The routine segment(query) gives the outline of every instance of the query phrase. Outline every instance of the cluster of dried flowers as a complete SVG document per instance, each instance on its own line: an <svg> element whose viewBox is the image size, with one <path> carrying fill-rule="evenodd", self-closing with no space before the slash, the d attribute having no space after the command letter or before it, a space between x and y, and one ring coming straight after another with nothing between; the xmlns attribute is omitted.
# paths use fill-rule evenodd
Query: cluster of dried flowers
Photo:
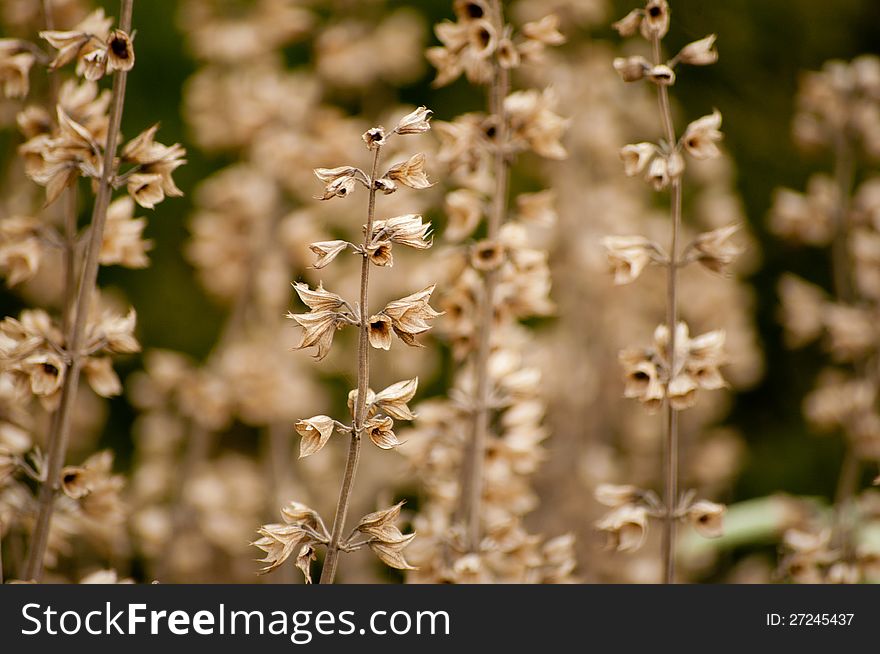
<svg viewBox="0 0 880 654"><path fill-rule="evenodd" d="M556 114L553 90L510 90L510 75L523 64L538 61L546 47L564 43L555 15L525 23L518 31L504 19L500 1L455 1L456 22L444 21L434 29L443 46L428 49L428 57L437 69L436 85L448 84L464 74L472 83L489 87L489 110L465 114L434 125L442 143L437 157L447 165L451 181L458 186L446 194L444 205L447 220L443 236L451 244L439 258L446 280L440 306L445 312L443 331L454 353L455 376L448 397L420 404L416 427L407 433L407 447L400 450L408 457L423 486L425 496L414 524L420 533L408 556L420 568L407 576L410 581L467 583L508 582L532 583L569 581L574 569L573 539L568 535L548 540L529 532L522 519L538 505L529 481L543 457L542 441L549 435L542 423L545 409L540 391L541 371L527 360L529 332L520 322L524 318L549 315L554 310L549 298L550 280L547 252L532 246L532 235L553 226L555 219L552 190L517 195L515 216L508 210L510 169L519 154L530 152L552 159L563 159L567 154L560 140L569 121Z"/></svg>
<svg viewBox="0 0 880 654"><path fill-rule="evenodd" d="M184 162L185 150L179 145L165 146L155 141L155 125L118 149L127 75L136 61L131 34L132 2L123 0L118 27L99 9L79 18L68 30L55 29L56 15L46 3L40 36L56 53L45 52L40 44L4 39L2 69L6 95L26 98L15 119L25 141L19 148L25 175L45 189L45 204L31 214L12 214L0 221L0 268L9 286L34 284L33 300L47 308L24 309L18 318L6 317L0 324L0 375L3 397L3 435L0 439L0 535L26 541L28 556L21 568L20 578L40 581L46 566L53 567L62 555L70 552L74 536L87 536L105 563L125 553L127 546L121 476L112 473L113 454L107 450L90 456L79 466L65 465L71 442L79 445L92 426L81 415L85 410L99 413L79 391L81 376L98 396L109 397L122 393L122 384L113 368L112 355L135 353L141 348L134 334L136 319L134 308L121 312L96 286L99 265L145 268L150 244L141 237L146 220L134 217L135 203L150 209L165 198L182 195L171 175ZM50 79L42 97L29 97L28 71L34 63L46 64ZM86 187L93 193L90 223L80 227L80 193ZM62 68L74 62L76 77L61 80ZM101 90L97 82L106 75L113 77L112 89ZM40 292L48 277L57 294ZM125 187L127 195L112 201L113 190ZM59 212L55 201L64 197L63 207ZM35 497L30 489L34 483L40 489Z"/></svg>
<svg viewBox="0 0 880 654"><path fill-rule="evenodd" d="M253 544L266 551L264 573L281 566L293 552L307 583L311 583L310 562L317 558L316 547L327 547L320 582L334 582L340 552L353 552L367 545L387 566L400 569L413 569L402 554L416 534L403 534L395 525L403 503L365 515L348 535L343 534L358 465L362 440L366 437L379 448L387 451L401 444L393 430L395 420L411 420L416 417L407 406L417 392L418 378L395 383L376 394L370 387L370 348L389 350L395 337L408 346L421 347L416 337L430 330L432 320L440 314L428 305L434 285L388 303L375 315L368 310L370 268L392 267L394 245L424 250L432 246L431 223L424 223L421 215L410 214L382 219L376 219L377 194L394 194L400 185L419 190L431 186L424 168L425 154L415 154L380 173L380 154L392 137L428 132L432 112L423 106L403 117L390 133L380 126L367 130L362 137L373 158L369 172L350 165L315 169L315 174L325 185L321 200L349 197L359 185L368 190L367 218L362 230L364 239L358 244L340 240L311 243L310 248L317 257L313 267L323 270L348 248L362 258L359 301L354 305L319 284L313 289L304 283L293 284L301 301L309 308L309 313L287 315L303 329L298 349L314 347L316 360L324 359L330 351L336 331L350 325L358 329L357 366L358 386L347 396L351 421L348 425L323 414L300 420L294 425L301 438L300 457L310 456L322 450L336 430L350 435L349 452L332 528L329 532L317 511L294 501L289 508L282 509L284 524L267 524L258 531L261 537Z"/></svg>
<svg viewBox="0 0 880 654"><path fill-rule="evenodd" d="M815 431L842 435L845 450L834 507L830 512L813 514L784 535L785 551L780 572L795 581L807 583L854 583L878 578L877 564L880 552L864 535L876 524L878 492L863 488L862 477L867 466L876 467L880 459L880 414L878 410L880 338L876 324L880 303L880 281L877 264L880 259L880 180L863 169L880 154L880 58L865 55L850 62L831 61L821 71L804 74L797 99L798 109L793 125L795 140L801 147L827 149L832 154L833 170L829 176L818 172L808 180L806 194L787 189L777 189L769 221L774 232L792 243L826 250L831 281L830 291L788 272L780 280L781 317L788 346L799 349L817 341L830 361L803 402L804 416Z"/></svg>
<svg viewBox="0 0 880 654"><path fill-rule="evenodd" d="M641 142L623 147L619 153L627 176L641 175L657 191L669 190L671 210L670 241L668 252L657 241L643 236L609 236L603 241L616 285L634 282L651 263L666 268L666 321L655 329L651 346L625 349L619 354L626 381L624 396L640 400L650 413L666 408L663 499L652 491L629 486L601 485L596 490L597 501L613 509L596 523L608 536L608 546L623 552L638 549L645 541L649 517L662 521L664 580L671 584L675 579L675 536L677 521L690 520L704 536L720 536L724 506L704 500L695 501L695 491L679 494L678 413L695 405L699 389L716 390L727 385L719 369L726 361L724 351L725 332L719 329L691 338L687 324L679 320L678 271L695 262L714 272L721 272L740 255L740 248L730 240L739 227L735 224L700 234L683 249L680 244L682 219L682 182L686 167L686 155L698 160L719 157L721 115L718 111L691 122L679 138L675 133L668 89L675 83L677 65L709 65L717 60L714 34L687 45L668 62L662 59L662 41L669 29L671 11L666 0L649 0L644 8L633 10L613 26L623 37L639 33L651 46L651 59L638 55L615 59L614 68L625 82L646 81L657 86L659 116L664 135L657 143Z"/></svg>

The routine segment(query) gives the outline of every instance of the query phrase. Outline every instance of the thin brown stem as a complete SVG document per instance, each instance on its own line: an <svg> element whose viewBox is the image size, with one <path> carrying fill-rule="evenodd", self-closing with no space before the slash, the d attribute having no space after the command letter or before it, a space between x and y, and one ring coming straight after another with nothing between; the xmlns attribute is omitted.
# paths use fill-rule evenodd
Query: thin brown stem
<svg viewBox="0 0 880 654"><path fill-rule="evenodd" d="M360 456L361 443L366 415L366 402L369 385L369 367L370 357L368 300L370 264L368 249L372 237L376 198L376 184L381 147L376 145L371 170L367 221L364 235L361 274L359 315L360 321L358 347L358 388L354 411L354 420L343 480L338 500L330 539L320 579L320 584L332 584L335 578L340 548L352 490Z"/></svg>
<svg viewBox="0 0 880 654"><path fill-rule="evenodd" d="M669 373L666 382L667 390L666 413L666 432L664 452L664 494L665 512L663 522L661 554L664 562L664 584L674 583L675 577L676 507L678 491L678 464L679 456L678 413L668 400L668 387L676 372L676 328L678 320L677 280L678 266L668 265L667 270L666 320L669 337L667 360L669 365ZM669 256L672 262L678 261L678 243L682 217L682 195L681 176L676 176L670 184L672 228ZM670 150L677 145L667 85L660 84L658 88L658 102L665 139ZM660 40L656 35L652 40L654 64L662 64Z"/></svg>
<svg viewBox="0 0 880 654"><path fill-rule="evenodd" d="M475 368L476 382L475 394L476 398L469 437L465 450L462 465L458 514L466 529L466 545L469 551L476 551L481 538L481 508L483 492L483 475L485 454L491 417L491 382L488 363L491 352L492 330L495 314L495 300L498 277L497 270L486 271L483 277ZM509 91L509 71L499 63L496 54L492 84L489 95L489 108L495 122L494 155L494 167L495 183L487 225L487 239L495 242L506 216L509 179L509 159L505 148L507 141L507 119L503 104ZM492 12L495 29L500 34L503 30L504 22L501 4L498 0L492 0Z"/></svg>
<svg viewBox="0 0 880 654"><path fill-rule="evenodd" d="M45 477L40 489L38 501L39 508L24 577L37 581L41 579L55 497L60 488L60 474L66 455L70 434L72 414L77 392L82 360L82 352L89 306L95 288L99 265L99 256L112 189L111 184L124 103L127 75L126 71L116 71L113 80L109 123L101 175L98 185L91 220L90 237L81 271L70 337L65 344L69 362L62 388L60 406L49 437L48 454ZM121 13L119 28L127 33L131 31L133 0L121 0Z"/></svg>

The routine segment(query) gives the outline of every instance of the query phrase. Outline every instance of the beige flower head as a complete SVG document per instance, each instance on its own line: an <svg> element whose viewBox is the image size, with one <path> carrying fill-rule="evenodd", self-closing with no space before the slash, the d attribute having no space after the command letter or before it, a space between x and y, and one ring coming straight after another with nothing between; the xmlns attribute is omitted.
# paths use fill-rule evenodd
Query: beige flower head
<svg viewBox="0 0 880 654"><path fill-rule="evenodd" d="M687 518L699 534L707 538L717 538L723 535L723 517L726 511L726 506L705 500L701 500L694 503L687 511Z"/></svg>
<svg viewBox="0 0 880 654"><path fill-rule="evenodd" d="M607 535L606 548L624 552L632 552L640 549L646 540L648 524L648 515L646 507L624 504L614 509L596 523L596 527Z"/></svg>
<svg viewBox="0 0 880 654"><path fill-rule="evenodd" d="M681 140L684 149L692 156L698 159L718 158L721 154L717 144L723 137L720 128L722 118L719 111L715 110L712 114L704 116L689 124Z"/></svg>

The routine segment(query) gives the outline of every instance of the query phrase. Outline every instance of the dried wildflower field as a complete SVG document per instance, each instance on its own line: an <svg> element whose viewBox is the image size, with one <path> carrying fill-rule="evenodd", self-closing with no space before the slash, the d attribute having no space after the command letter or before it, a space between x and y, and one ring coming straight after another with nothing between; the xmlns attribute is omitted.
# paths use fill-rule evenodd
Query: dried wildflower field
<svg viewBox="0 0 880 654"><path fill-rule="evenodd" d="M874 2L640 0L149 0L3 0L0 7L0 580L6 583L880 583L880 191L880 11Z"/></svg>

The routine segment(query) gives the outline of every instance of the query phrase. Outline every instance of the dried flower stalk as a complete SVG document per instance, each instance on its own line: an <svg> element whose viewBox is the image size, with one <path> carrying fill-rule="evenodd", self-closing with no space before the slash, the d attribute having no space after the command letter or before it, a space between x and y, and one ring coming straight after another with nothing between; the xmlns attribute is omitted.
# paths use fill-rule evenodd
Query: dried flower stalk
<svg viewBox="0 0 880 654"><path fill-rule="evenodd" d="M400 135L424 133L430 129L431 111L422 106L401 119L395 129L388 134L380 125L365 132L362 138L373 155L369 174L354 166L315 169L315 174L325 185L321 200L349 196L359 185L368 189L367 217L360 246L345 241L317 242L309 246L317 257L315 268L324 268L348 247L362 257L359 301L355 308L337 294L326 291L320 283L315 290L301 283L293 284L301 300L311 309L307 314L288 314L303 330L299 348L315 347L318 361L328 355L336 330L349 325L358 327L357 369L359 386L348 395L352 421L348 426L323 414L296 422L296 430L301 437L300 456L309 456L321 450L335 431L350 434L346 463L331 531L327 531L319 515L305 506L294 503L296 511L282 510L288 525L266 525L258 531L262 537L253 544L266 551L264 573L279 567L298 546L297 565L310 583L310 561L315 558L315 546L326 545L326 555L319 582L334 583L340 554L368 546L389 567L412 569L401 552L413 540L414 534L403 535L393 524L399 516L401 504L364 517L350 534L343 536L360 456L362 440L365 436L381 449L392 449L401 444L393 430L394 419L410 420L414 418L407 405L416 393L418 379L399 382L375 394L370 388L370 347L388 349L395 335L408 346L420 346L415 337L431 329L429 322L439 314L428 305L433 286L387 304L377 315L369 314L369 283L371 266L390 267L395 243L421 250L431 246L430 225L415 213L376 221L377 192L390 195L401 185L420 190L431 186L424 169L425 157L422 153L395 164L380 176L380 154L390 138Z"/></svg>
<svg viewBox="0 0 880 654"><path fill-rule="evenodd" d="M685 152L698 160L719 156L717 144L721 119L719 111L691 123L680 138L676 138L668 88L675 83L677 64L708 65L717 61L714 34L685 46L673 59L663 62L661 43L669 30L670 10L666 0L649 0L643 9L635 9L613 26L624 37L639 32L651 45L652 61L638 55L614 60L614 67L625 82L648 81L657 87L659 114L663 137L659 144L641 143L625 146L620 154L628 176L646 173L646 179L657 191L670 189L670 251L642 237L610 237L604 240L616 284L634 281L650 262L666 267L666 322L655 331L653 348L627 350L620 354L627 376L626 396L638 398L652 411L665 407L664 490L662 501L651 492L638 490L624 501L608 503L615 510L597 524L609 537L609 544L620 550L637 549L643 543L649 516L662 519L662 554L664 583L674 583L676 529L678 520L689 518L703 527L721 517L724 508L707 502L693 502L693 491L679 497L679 439L678 412L693 405L698 388L722 388L725 383L718 370L722 359L723 332L713 332L691 339L686 325L679 321L678 272L681 267L697 262L716 273L732 262L740 252L729 240L738 228L734 225L700 235L682 251L679 244L682 225L682 178L685 168ZM708 536L718 535L715 528L704 530Z"/></svg>

